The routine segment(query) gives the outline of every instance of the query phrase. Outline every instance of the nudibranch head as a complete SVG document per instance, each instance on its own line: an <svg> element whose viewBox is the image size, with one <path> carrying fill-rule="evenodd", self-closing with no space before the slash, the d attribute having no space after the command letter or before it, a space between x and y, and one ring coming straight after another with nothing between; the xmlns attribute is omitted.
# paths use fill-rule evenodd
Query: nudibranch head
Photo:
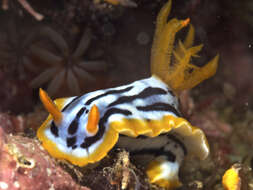
<svg viewBox="0 0 253 190"><path fill-rule="evenodd" d="M118 133L112 129L104 129L106 128L99 129L100 116L98 107L94 104L93 105L85 106L79 103L75 104L73 103L78 97L62 98L52 101L49 97L46 92L40 89L40 98L45 108L49 113L48 117L37 131L37 135L43 146L52 156L59 159L66 160L76 165L81 166L98 161L104 157L107 153L114 146L118 139Z"/></svg>

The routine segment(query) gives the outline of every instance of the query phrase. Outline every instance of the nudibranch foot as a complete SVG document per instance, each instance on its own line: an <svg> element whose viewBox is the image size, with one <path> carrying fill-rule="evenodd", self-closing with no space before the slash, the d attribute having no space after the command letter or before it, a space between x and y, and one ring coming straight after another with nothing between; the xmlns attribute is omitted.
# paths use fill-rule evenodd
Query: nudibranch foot
<svg viewBox="0 0 253 190"><path fill-rule="evenodd" d="M164 160L156 160L154 161L153 161L148 165L147 172L148 177L150 182L158 185L167 189L172 189L180 187L183 184L179 181L178 174L179 166L172 163L168 161Z"/></svg>

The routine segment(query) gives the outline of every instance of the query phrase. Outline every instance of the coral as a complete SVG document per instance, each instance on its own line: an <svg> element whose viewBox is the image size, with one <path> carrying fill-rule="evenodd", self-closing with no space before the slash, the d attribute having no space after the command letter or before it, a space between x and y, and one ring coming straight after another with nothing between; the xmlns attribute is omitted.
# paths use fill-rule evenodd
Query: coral
<svg viewBox="0 0 253 190"><path fill-rule="evenodd" d="M35 41L35 31L31 27L27 27L23 21L15 16L11 15L7 15L7 22L3 23L2 27L2 31L0 35L0 65L4 68L8 69L3 69L15 73L15 78L24 79L26 78L26 74L25 70L36 71L36 68L31 59L30 48L31 44ZM22 30L19 29L22 28Z"/></svg>
<svg viewBox="0 0 253 190"><path fill-rule="evenodd" d="M141 184L135 172L131 167L132 167L130 162L129 153L125 151L123 151L118 153L118 157L116 162L113 167L113 168L108 167L103 169L105 170L103 171L108 171L108 173L107 177L109 181L112 185L117 186L117 189L125 190L126 189L131 189L129 186L129 185L134 186L134 189L140 189Z"/></svg>
<svg viewBox="0 0 253 190"><path fill-rule="evenodd" d="M49 85L47 90L51 95L56 93L59 88L65 83L71 91L76 95L80 94L80 82L86 83L89 81L93 81L96 79L87 71L100 71L106 69L106 64L104 61L100 61L96 60L92 61L83 60L83 55L89 47L92 35L91 31L88 27L84 32L77 47L73 52L63 37L58 33L52 29L48 27L43 27L40 31L40 35L41 35L49 39L57 49L56 52L48 50L48 49L38 45L33 47L33 53L35 53L39 59L46 63L51 65L46 69L29 84L34 88L40 87L41 85L50 81Z"/></svg>
<svg viewBox="0 0 253 190"><path fill-rule="evenodd" d="M29 113L25 115L26 127L30 129L33 129L33 133L35 130L36 132L38 128L40 123L44 121L43 120L47 117L47 113L44 110L42 106L38 105L34 108L34 112Z"/></svg>
<svg viewBox="0 0 253 190"><path fill-rule="evenodd" d="M3 129L5 133L12 134L14 134L18 132L23 132L24 130L25 122L23 117L21 116L15 116L5 113L0 113L0 128L2 128Z"/></svg>
<svg viewBox="0 0 253 190"><path fill-rule="evenodd" d="M253 100L252 96L250 96L253 92L252 75L252 71L253 67L252 62L253 57L251 51L250 47L243 45L249 43L247 39L239 41L231 42L230 43L225 45L223 49L224 70L227 72L224 72L224 73L226 81L231 84L235 91L235 96L234 94L233 101L233 105L237 106L238 108L245 109L244 107L247 103L248 105L252 105ZM227 89L224 89L224 93L227 94ZM235 98L236 100L235 102L234 100Z"/></svg>
<svg viewBox="0 0 253 190"><path fill-rule="evenodd" d="M0 186L2 190L4 186L6 189L35 190L52 189L59 190L63 189L68 190L89 190L88 188L77 185L75 181L71 177L68 173L67 173L60 167L57 164L54 160L50 159L49 155L42 149L37 141L25 137L19 136L7 135L0 126Z"/></svg>
<svg viewBox="0 0 253 190"><path fill-rule="evenodd" d="M206 110L201 112L200 112L197 114L196 114L191 117L191 121L194 125L199 126L204 130L206 135L208 136L217 137L221 137L225 135L230 134L232 129L231 125L222 121L221 120L216 112L210 110Z"/></svg>
<svg viewBox="0 0 253 190"><path fill-rule="evenodd" d="M35 11L26 0L17 0L23 7L25 10L33 16L34 16L35 19L39 21L43 19L44 17L43 15ZM9 0L3 0L2 3L2 9L4 10L8 10L9 6Z"/></svg>
<svg viewBox="0 0 253 190"><path fill-rule="evenodd" d="M0 94L0 112L5 112L20 113L24 113L32 110L34 103L32 100L32 90L28 85L26 81L17 79L16 75L11 75L0 71L0 79L1 83Z"/></svg>
<svg viewBox="0 0 253 190"><path fill-rule="evenodd" d="M92 189L102 189L109 190L122 189L120 190L129 189L139 190L142 189L159 189L157 188L151 188L151 184L148 181L147 177L144 173L142 169L138 169L135 165L132 164L130 160L129 153L124 150L118 149L115 151L111 152L109 156L102 160L98 166L91 168L87 168L81 183L87 186Z"/></svg>

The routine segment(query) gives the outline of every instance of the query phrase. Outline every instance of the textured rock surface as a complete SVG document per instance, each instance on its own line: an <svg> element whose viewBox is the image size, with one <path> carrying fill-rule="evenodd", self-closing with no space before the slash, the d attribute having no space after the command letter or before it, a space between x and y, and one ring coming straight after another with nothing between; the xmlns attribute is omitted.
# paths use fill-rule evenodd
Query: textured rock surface
<svg viewBox="0 0 253 190"><path fill-rule="evenodd" d="M22 116L15 116L5 113L0 113L0 129L1 127L4 131L6 133L10 134L10 133L14 134L19 132L23 132L24 130L25 122Z"/></svg>
<svg viewBox="0 0 253 190"><path fill-rule="evenodd" d="M20 190L43 190L47 189L54 190L87 190L89 189L76 184L76 183L67 172L66 172L43 150L38 141L28 138L20 136L16 136L10 135L5 133L3 129L0 126L0 190L4 189L13 190L17 189Z"/></svg>

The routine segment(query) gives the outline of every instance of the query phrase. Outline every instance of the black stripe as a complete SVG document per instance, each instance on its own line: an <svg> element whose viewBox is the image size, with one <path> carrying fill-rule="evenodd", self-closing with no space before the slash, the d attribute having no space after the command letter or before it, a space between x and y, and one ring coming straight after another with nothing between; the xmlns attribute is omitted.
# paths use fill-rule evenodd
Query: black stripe
<svg viewBox="0 0 253 190"><path fill-rule="evenodd" d="M184 144L177 138L173 135L169 134L167 134L167 137L172 140L178 144L179 144L182 149L184 153L184 155L187 155L187 150Z"/></svg>
<svg viewBox="0 0 253 190"><path fill-rule="evenodd" d="M104 93L90 99L85 103L85 105L89 105L94 101L102 97L112 94L117 94L126 92L130 91L133 87L131 86L123 89L117 90L109 90Z"/></svg>
<svg viewBox="0 0 253 190"><path fill-rule="evenodd" d="M99 124L99 129L96 135L94 136L85 138L84 141L80 146L83 148L87 148L102 138L105 132L105 124L110 116L114 114L121 114L127 116L133 114L130 111L116 108L110 108L112 109L108 109L102 118L100 119Z"/></svg>
<svg viewBox="0 0 253 190"><path fill-rule="evenodd" d="M77 116L77 118L80 118L82 115L86 110L86 109L87 108L83 107L78 111Z"/></svg>
<svg viewBox="0 0 253 190"><path fill-rule="evenodd" d="M167 161L174 162L175 162L176 158L176 156L173 152L169 151L166 150L166 151L162 148L157 149L155 148L152 148L148 149L143 149L129 152L132 154L130 155L143 155L148 154L152 155L156 157L161 156L166 156L167 160Z"/></svg>
<svg viewBox="0 0 253 190"><path fill-rule="evenodd" d="M78 128L79 120L81 116L86 110L86 108L84 107L82 108L78 111L77 116L73 120L69 126L68 129L68 133L71 135L75 134Z"/></svg>
<svg viewBox="0 0 253 190"><path fill-rule="evenodd" d="M65 105L63 109L61 110L62 112L66 110L75 100L79 98L79 96L78 96L74 98L69 102L69 103Z"/></svg>
<svg viewBox="0 0 253 190"><path fill-rule="evenodd" d="M77 145L73 145L72 148L72 149L76 149L77 147Z"/></svg>
<svg viewBox="0 0 253 190"><path fill-rule="evenodd" d="M176 97L176 96L172 90L168 89L167 89L170 94L174 97Z"/></svg>
<svg viewBox="0 0 253 190"><path fill-rule="evenodd" d="M67 138L67 147L73 147L75 145L76 141L76 137L74 136L75 137Z"/></svg>
<svg viewBox="0 0 253 190"><path fill-rule="evenodd" d="M68 128L68 133L71 135L75 134L78 128L78 122L75 118L71 123Z"/></svg>
<svg viewBox="0 0 253 190"><path fill-rule="evenodd" d="M165 155L166 156L168 161L173 162L177 161L176 160L176 156L173 152L169 151L163 151L165 152L160 155Z"/></svg>
<svg viewBox="0 0 253 190"><path fill-rule="evenodd" d="M130 96L123 96L119 98L115 101L108 105L108 107L114 106L118 104L122 104L133 101L138 98L143 99L153 95L158 95L167 94L168 92L166 90L159 88L148 87L143 90L143 91L136 95Z"/></svg>
<svg viewBox="0 0 253 190"><path fill-rule="evenodd" d="M150 137L143 135L139 135L135 138L140 139L145 139L150 138Z"/></svg>
<svg viewBox="0 0 253 190"><path fill-rule="evenodd" d="M135 139L145 139L150 138L150 137L143 135L137 135L139 136L135 137ZM128 136L123 134L119 134L119 137L125 137L132 138Z"/></svg>
<svg viewBox="0 0 253 190"><path fill-rule="evenodd" d="M173 113L177 116L180 116L180 114L172 105L164 103L158 103L160 102L146 106L137 106L136 108L141 111L169 111Z"/></svg>
<svg viewBox="0 0 253 190"><path fill-rule="evenodd" d="M50 129L52 133L55 137L58 137L59 136L58 132L58 128L55 124L54 121L52 121Z"/></svg>

